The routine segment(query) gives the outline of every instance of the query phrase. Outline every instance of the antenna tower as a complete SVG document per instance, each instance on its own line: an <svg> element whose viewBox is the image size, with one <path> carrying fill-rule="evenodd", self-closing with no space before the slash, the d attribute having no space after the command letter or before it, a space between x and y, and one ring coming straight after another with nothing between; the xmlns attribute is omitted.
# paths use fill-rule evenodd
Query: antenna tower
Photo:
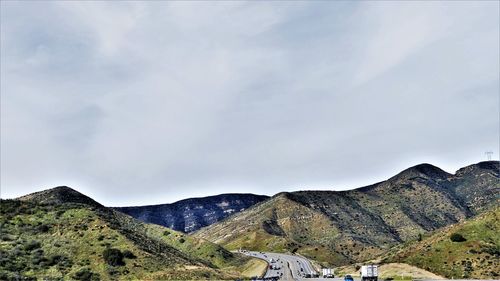
<svg viewBox="0 0 500 281"><path fill-rule="evenodd" d="M487 157L488 161L491 161L493 153L492 151L486 151L485 154Z"/></svg>

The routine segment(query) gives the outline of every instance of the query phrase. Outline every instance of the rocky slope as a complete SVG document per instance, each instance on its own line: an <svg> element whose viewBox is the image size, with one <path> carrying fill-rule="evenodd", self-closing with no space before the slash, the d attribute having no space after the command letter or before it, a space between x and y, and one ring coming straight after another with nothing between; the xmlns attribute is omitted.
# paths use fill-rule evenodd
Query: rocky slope
<svg viewBox="0 0 500 281"><path fill-rule="evenodd" d="M0 280L39 280L43 279L56 280L119 280L214 279L238 278L251 260L236 255L213 243L160 226L143 223L131 217L106 207L68 187L59 187L32 194L13 200L2 200L0 215Z"/></svg>
<svg viewBox="0 0 500 281"><path fill-rule="evenodd" d="M202 227L210 225L219 221L231 215L242 211L256 204L269 198L268 196L249 194L223 194L214 196L199 198L192 198L180 201L170 204L166 204L131 207L118 207L114 209L122 212L142 221L156 224L187 233L195 231Z"/></svg>
<svg viewBox="0 0 500 281"><path fill-rule="evenodd" d="M243 247L247 249L288 252L297 252L330 265L341 265L373 258L385 253L393 246L417 239L420 235L470 218L500 203L499 161L483 162L460 169L456 174L449 174L434 166L427 164L423 164L412 167L383 182L350 191L305 191L279 194L244 211L215 224L197 231L195 235L234 249Z"/></svg>

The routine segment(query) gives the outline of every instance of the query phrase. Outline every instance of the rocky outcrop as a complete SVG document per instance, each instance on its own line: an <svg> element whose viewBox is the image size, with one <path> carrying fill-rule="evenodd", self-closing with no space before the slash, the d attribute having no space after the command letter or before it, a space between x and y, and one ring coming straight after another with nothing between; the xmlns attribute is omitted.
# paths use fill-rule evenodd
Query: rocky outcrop
<svg viewBox="0 0 500 281"><path fill-rule="evenodd" d="M249 194L223 194L221 195L199 198L192 198L180 201L170 204L130 207L117 207L115 209L142 221L156 224L187 233L195 231L202 227L210 225L219 221L231 215L242 211L256 204L269 198L268 196Z"/></svg>

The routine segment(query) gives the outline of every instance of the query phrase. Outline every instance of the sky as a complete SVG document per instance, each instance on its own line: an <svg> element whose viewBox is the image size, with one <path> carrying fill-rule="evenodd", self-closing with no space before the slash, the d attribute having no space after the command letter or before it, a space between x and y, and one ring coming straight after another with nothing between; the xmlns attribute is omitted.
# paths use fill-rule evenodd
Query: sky
<svg viewBox="0 0 500 281"><path fill-rule="evenodd" d="M485 151L492 151L494 160L499 156L499 35L499 1L437 1L225 2L151 2L1 1L1 198L10 198L60 185L70 186L108 206L119 206L167 203L186 198L233 192L271 195L283 191L319 189L326 190L346 190L385 180L406 168L421 163L431 163L451 173L464 166L486 160Z"/></svg>

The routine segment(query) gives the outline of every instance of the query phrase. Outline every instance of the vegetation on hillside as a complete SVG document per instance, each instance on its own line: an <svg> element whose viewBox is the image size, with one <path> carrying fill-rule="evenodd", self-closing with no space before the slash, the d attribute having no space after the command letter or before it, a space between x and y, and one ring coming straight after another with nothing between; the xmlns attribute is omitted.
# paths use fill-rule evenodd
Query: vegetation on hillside
<svg viewBox="0 0 500 281"><path fill-rule="evenodd" d="M241 276L240 272L244 271L254 261L247 258L239 257L212 243L184 235L159 226L145 224L125 215L98 205L90 205L70 202L59 204L52 202L39 203L31 201L1 200L0 233L0 280L36 280L41 279L60 280L127 280L148 279L152 280L165 279L232 279ZM173 233L166 239L166 232Z"/></svg>
<svg viewBox="0 0 500 281"><path fill-rule="evenodd" d="M404 171L384 182L350 191L303 191L278 194L268 200L215 224L195 232L195 236L220 244L230 249L242 248L252 250L298 253L320 262L325 266L336 266L359 262L375 258L387 252L395 246L423 238L423 235L474 216L486 210L485 206L491 206L500 203L499 161L491 161L468 166L458 171L455 175L449 174L434 166L427 164L418 165Z"/></svg>
<svg viewBox="0 0 500 281"><path fill-rule="evenodd" d="M375 247L367 247L365 251L361 252L362 244L356 242L344 234L323 214L310 209L288 198L288 194L280 194L271 200L258 205L247 212L232 217L218 224L195 233L196 237L204 237L216 243L220 243L229 249L235 250L240 248L258 251L264 251L283 252L301 254L312 259L332 264L343 264L348 263L353 259L351 254L355 251L367 257L378 252ZM340 239L343 243L337 243Z"/></svg>
<svg viewBox="0 0 500 281"><path fill-rule="evenodd" d="M0 200L0 280L62 279L66 280L209 279L232 279L262 271L266 264L226 251L242 248L250 250L296 253L320 262L323 267L352 264L385 255L383 262L408 263L447 277L468 278L498 277L500 264L499 209L489 210L500 203L499 163L492 161L467 167L452 175L430 165L421 165L411 168L384 182L352 191L308 191L279 194L244 211L199 231L192 236L157 225L147 224L109 208L67 187L61 187L24 196L17 200ZM434 231L450 225L454 225L432 235Z"/></svg>
<svg viewBox="0 0 500 281"><path fill-rule="evenodd" d="M439 231L419 242L414 243L400 250L386 258L385 261L394 261L403 262L417 266L449 278L480 279L498 279L500 275L500 206L490 210L474 218Z"/></svg>

